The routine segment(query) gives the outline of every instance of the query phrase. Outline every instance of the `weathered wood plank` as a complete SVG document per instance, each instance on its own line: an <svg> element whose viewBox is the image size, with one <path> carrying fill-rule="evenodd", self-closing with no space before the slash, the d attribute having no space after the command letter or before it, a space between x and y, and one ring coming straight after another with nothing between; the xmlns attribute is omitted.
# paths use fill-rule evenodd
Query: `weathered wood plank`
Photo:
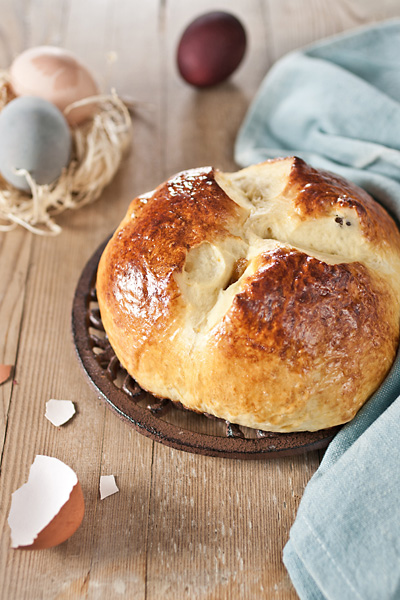
<svg viewBox="0 0 400 600"><path fill-rule="evenodd" d="M28 272L32 242L32 236L20 231L0 235L0 345L0 363L5 364L16 365L19 345L21 324L25 300L26 282ZM13 377L0 387L0 403L1 408L0 421L0 455L2 450L8 421L8 414L12 393L18 377L18 372L14 368Z"/></svg>
<svg viewBox="0 0 400 600"><path fill-rule="evenodd" d="M395 0L384 0L378 3L373 0L340 0L333 2L326 0L308 0L300 4L295 0L269 1L269 34L271 41L271 54L274 61L290 51L329 36L376 21L400 16L400 4Z"/></svg>
<svg viewBox="0 0 400 600"><path fill-rule="evenodd" d="M132 597L143 597L145 537L147 521L146 484L149 490L152 445L109 413L89 387L76 359L70 328L72 300L77 281L86 260L120 220L134 191L132 181L158 149L148 145L149 154L133 161L133 153L124 163L124 171L96 204L78 212L61 215L58 219L64 230L58 238L34 238L29 253L30 267L17 370L19 383L12 396L1 480L1 549L0 567L3 595L12 598L75 598L79 596L117 593L123 589ZM27 479L29 467L38 453L56 456L74 468L81 482L86 502L86 515L80 530L61 547L48 552L24 553L9 550L9 532L6 519L10 504L11 493ZM123 43L116 39L115 23L110 17L110 4L97 5L72 1L61 8L68 18L66 23L59 19L59 41L82 57L100 79L112 41L127 53L128 34ZM59 429L53 427L44 417L45 403L50 397L71 399L76 402L78 413L68 425ZM115 472L121 493L100 503L98 493L99 475ZM136 140L148 142L148 125L140 122L136 130ZM29 37L39 43L33 8L25 26L33 28ZM129 17L131 26L135 13L131 11ZM145 82L144 66L139 74ZM144 482L139 487L132 484L137 481ZM8 296L16 294L7 287ZM153 15L149 15L149 24L154 22ZM120 69L120 81L125 76ZM22 240L28 236L22 231Z"/></svg>
<svg viewBox="0 0 400 600"><path fill-rule="evenodd" d="M233 145L236 134L249 103L271 63L269 55L269 44L266 32L266 12L260 2L256 0L251 2L229 1L220 2L218 8L232 13L240 18L247 32L248 44L246 54L239 68L227 82L213 88L198 90L188 85L180 78L176 65L176 51L180 37L188 24L200 14L216 9L215 4L212 0L202 0L194 4L175 1L167 2L165 12L165 43L163 76L166 99L164 120L165 156L165 172L166 176L183 169L200 166L211 165L223 169L232 169L236 167L233 161Z"/></svg>

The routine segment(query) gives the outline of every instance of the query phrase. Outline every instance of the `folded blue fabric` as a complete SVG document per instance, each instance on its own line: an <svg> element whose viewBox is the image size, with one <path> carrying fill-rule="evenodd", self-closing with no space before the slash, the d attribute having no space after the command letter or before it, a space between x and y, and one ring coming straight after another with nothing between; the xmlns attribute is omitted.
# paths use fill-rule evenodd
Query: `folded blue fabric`
<svg viewBox="0 0 400 600"><path fill-rule="evenodd" d="M297 155L316 167L331 170L357 183L399 215L400 177L400 20L392 20L348 34L340 35L284 57L271 68L250 108L236 141L235 158L239 165L248 165L279 156Z"/></svg>
<svg viewBox="0 0 400 600"><path fill-rule="evenodd" d="M392 20L329 39L284 57L268 73L250 109L237 138L234 158L243 166L278 156L297 155L316 167L334 171L362 186L386 207L400 223L400 20ZM301 599L323 600L400 600L400 359L398 355L389 376L352 422L343 427L330 445L319 468L307 486L282 559Z"/></svg>

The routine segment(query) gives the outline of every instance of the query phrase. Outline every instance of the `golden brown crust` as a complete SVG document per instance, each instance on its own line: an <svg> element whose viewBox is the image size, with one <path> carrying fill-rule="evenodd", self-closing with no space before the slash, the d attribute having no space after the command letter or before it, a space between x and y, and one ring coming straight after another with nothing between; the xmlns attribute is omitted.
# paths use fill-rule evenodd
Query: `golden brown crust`
<svg viewBox="0 0 400 600"><path fill-rule="evenodd" d="M295 408L301 413L301 397L294 398L277 377L283 377L298 386L298 391L305 395L327 393L333 381L333 393L338 395L340 418L345 421L354 416L354 401L370 375L375 386L380 384L395 356L397 337L392 335L397 322L386 308L394 303L389 290L359 263L330 265L298 251L280 248L261 256L255 276L249 278L234 299L231 307L213 332L213 343L226 360L226 364L235 364L239 359L247 373L256 374L260 365L260 354L271 364L275 361L276 378L269 377L268 388L269 395L276 396L275 414L269 417L272 423L279 424L281 413ZM261 372L246 385L260 387ZM285 373L280 367L285 364Z"/></svg>
<svg viewBox="0 0 400 600"><path fill-rule="evenodd" d="M288 183L288 188L293 199L296 212L304 219L329 214L332 209L350 208L356 211L363 233L368 240L379 245L383 239L400 250L398 230L393 220L384 209L367 194L364 190L341 177L332 173L320 169L316 170L299 158L295 157L293 163L290 179Z"/></svg>
<svg viewBox="0 0 400 600"><path fill-rule="evenodd" d="M98 284L100 295L104 292L109 310L113 315L113 326L120 328L122 337L125 329L136 332L138 349L154 329L166 327L174 304L180 294L173 276L178 271L182 270L186 257L187 250L205 240L227 234L226 227L230 220L233 225L240 219L240 210L216 183L213 168L204 168L177 175L158 187L152 194L139 197L131 203L127 215L117 231L103 256L101 267L103 285ZM120 361L125 364L123 354Z"/></svg>
<svg viewBox="0 0 400 600"><path fill-rule="evenodd" d="M390 217L365 192L335 176L312 169L298 159L285 159L288 168L281 185L282 192L260 199L259 192L244 197L242 191L250 188L258 168L252 167L233 178L227 194L217 182L213 169L199 169L179 174L149 194L136 199L106 249L99 264L97 291L104 326L120 361L141 386L156 395L168 397L196 411L207 412L239 424L275 431L315 430L349 421L381 382L393 361L398 341L400 305L400 235ZM319 249L317 253L290 243L290 235L300 235L293 230L294 214L318 232L310 247ZM328 216L344 203L353 221L351 241L343 237L343 229ZM270 232L289 232L284 240L263 238L259 233L260 213ZM362 258L345 260L338 250L342 243ZM320 233L326 231L337 240L327 242ZM268 166L268 177L275 178L273 161ZM234 187L239 179L248 182L239 190ZM325 250L335 246L333 255Z"/></svg>
<svg viewBox="0 0 400 600"><path fill-rule="evenodd" d="M259 360L259 351L278 354L281 358L302 369L306 366L298 359L314 358L323 354L336 354L339 358L344 352L346 362L350 344L358 343L360 329L366 334L367 341L373 340L375 345L381 345L388 338L389 325L385 320L384 306L392 299L385 296L384 290L379 290L365 267L359 263L345 264L328 264L296 250L277 248L271 252L262 254L258 260L256 274L244 282L241 292L236 295L231 307L218 326L221 336L216 335L227 340L226 347L227 354L240 350L240 354L254 360Z"/></svg>

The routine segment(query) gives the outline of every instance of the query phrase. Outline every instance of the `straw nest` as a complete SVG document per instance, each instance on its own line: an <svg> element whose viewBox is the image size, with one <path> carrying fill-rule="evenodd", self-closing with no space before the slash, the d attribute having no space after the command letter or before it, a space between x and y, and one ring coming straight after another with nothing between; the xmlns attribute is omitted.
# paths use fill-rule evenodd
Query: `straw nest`
<svg viewBox="0 0 400 600"><path fill-rule="evenodd" d="M30 195L14 188L0 177L0 231L9 231L20 225L34 233L42 235L57 235L62 229L55 221L53 217L67 209L77 209L96 200L100 195L106 185L111 181L119 167L122 159L130 144L131 136L131 119L127 108L114 91L109 95L100 95L77 102L66 108L65 114L74 107L87 103L97 103L97 108L92 119L71 130L73 145L73 154L70 162L57 180L47 185L38 185L26 170L17 171L25 175L31 189ZM14 97L9 84L8 71L0 71L0 110Z"/></svg>

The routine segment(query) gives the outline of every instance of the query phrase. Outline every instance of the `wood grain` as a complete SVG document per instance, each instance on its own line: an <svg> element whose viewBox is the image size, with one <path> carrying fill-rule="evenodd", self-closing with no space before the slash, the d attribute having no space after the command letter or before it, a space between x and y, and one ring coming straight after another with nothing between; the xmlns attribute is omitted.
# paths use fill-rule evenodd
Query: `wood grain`
<svg viewBox="0 0 400 600"><path fill-rule="evenodd" d="M211 90L197 91L180 80L175 64L176 45L184 28L196 15L215 8L214 0L148 0L144 2L124 2L116 0L3 0L0 27L0 64L4 67L26 46L48 43L67 47L80 55L96 76L102 90L114 86L121 96L135 100L132 148L116 178L94 205L58 217L63 233L55 238L40 238L21 230L0 235L0 362L16 365L15 379L0 387L0 447L2 454L0 481L0 598L8 599L133 598L151 600L162 598L205 600L269 598L294 600L297 596L280 559L305 486L319 464L318 453L271 461L234 461L187 454L154 443L136 433L111 413L88 384L76 358L69 324L74 290L86 260L119 223L132 197L153 188L171 174L186 168L208 164L234 171L233 143L244 114L269 66L286 52L317 39L368 22L400 14L398 0L339 0L335 3L324 0L293 0L220 0L218 7L238 14L247 29L249 45L244 62L229 82ZM83 525L67 542L49 551L25 552L11 550L7 520L12 492L25 482L36 453L55 456L73 467L79 477L87 504ZM50 397L75 401L78 412L68 425L55 429L44 417L45 403ZM114 474L121 492L100 502L98 488L100 475ZM213 422L204 424L205 432L213 432Z"/></svg>
<svg viewBox="0 0 400 600"><path fill-rule="evenodd" d="M304 46L318 39L330 36L354 28L362 26L368 23L398 16L400 12L400 7L397 0L383 0L379 2L372 0L337 0L333 3L329 0L309 0L301 3L301 10L296 0L269 1L269 20L270 26L269 31L271 43L271 54L274 61L290 51Z"/></svg>
<svg viewBox="0 0 400 600"><path fill-rule="evenodd" d="M165 125L164 130L166 154L165 159L165 175L168 176L180 170L201 165L210 165L226 170L236 169L233 159L233 146L236 135L250 101L271 64L264 9L259 0L235 1L226 0L219 2L218 8L230 11L239 17L247 31L248 47L243 61L231 79L216 88L199 91L188 85L179 77L175 64L175 56L177 45L185 27L199 14L216 8L213 0L198 0L195 4L171 0L166 4L165 15L165 58L164 79Z"/></svg>
<svg viewBox="0 0 400 600"><path fill-rule="evenodd" d="M0 234L0 338L1 342L0 353L0 362L3 364L16 365L20 338L20 332L26 295L26 285L32 242L32 236L26 236L24 232L18 231L11 234ZM4 385L0 386L0 400L1 404L0 423L0 454L2 454L8 420L8 416L13 390L17 383L18 372L14 368L12 377Z"/></svg>

